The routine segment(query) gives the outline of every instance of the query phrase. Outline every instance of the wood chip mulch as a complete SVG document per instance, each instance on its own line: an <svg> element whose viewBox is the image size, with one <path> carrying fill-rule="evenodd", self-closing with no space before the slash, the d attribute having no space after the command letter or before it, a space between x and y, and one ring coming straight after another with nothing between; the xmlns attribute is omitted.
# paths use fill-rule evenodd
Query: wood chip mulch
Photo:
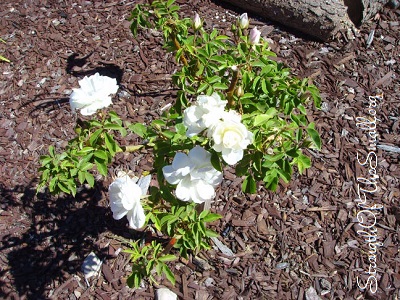
<svg viewBox="0 0 400 300"><path fill-rule="evenodd" d="M259 26L280 60L290 67L296 76L311 78L322 92L323 106L321 110L310 109L309 119L315 121L323 142L322 152L308 151L314 165L303 175L295 175L290 184L281 184L277 192L273 194L260 185L258 195L244 195L240 192L241 178L236 178L231 169L225 171L225 179L211 208L225 217L211 226L221 234L213 249L171 264L178 280L175 288L162 277L159 284L170 288L182 299L400 299L400 256L399 249L400 219L399 190L400 170L399 162L400 130L400 41L399 10L385 8L383 12L361 27L354 40L342 35L330 43L319 43L251 15L251 24ZM35 195L40 155L45 154L49 145L62 149L73 135L75 116L70 112L68 96L82 77L96 72L116 78L121 87L111 108L130 121L147 122L157 116L165 105L173 101L176 93L171 84L170 76L176 69L172 54L165 53L160 32L143 30L137 40L132 37L127 19L136 1L16 1L4 0L0 13L0 36L7 44L0 43L0 54L10 59L11 63L0 63L0 299L154 299L155 288L145 282L140 290L126 287L126 278L130 270L129 257L118 249L126 246L114 237L129 238L136 234L128 229L126 221L114 221L108 207L107 188L111 178L101 179L95 189L81 189L75 200L66 196L52 197L45 193ZM195 10L204 18L206 26L226 30L241 11L218 1L204 0L180 1L184 13L191 16ZM357 215L362 209L357 206L357 187L371 191L376 185L377 191L365 194L368 201L382 207L375 210L376 224L369 229L361 229ZM139 173L151 167L151 153L119 155L114 165ZM82 261L92 250L103 262L101 273L86 284L81 269ZM369 286L362 291L357 285L357 277L361 286L377 280L377 291L373 294ZM367 122L361 117L372 119L371 102L376 101L376 123ZM138 138L131 134L121 143L136 143ZM373 95L383 95L383 100L369 100ZM368 37L374 31L372 43L367 45ZM370 145L373 134L377 136L376 144ZM222 253L223 246L231 251Z"/></svg>

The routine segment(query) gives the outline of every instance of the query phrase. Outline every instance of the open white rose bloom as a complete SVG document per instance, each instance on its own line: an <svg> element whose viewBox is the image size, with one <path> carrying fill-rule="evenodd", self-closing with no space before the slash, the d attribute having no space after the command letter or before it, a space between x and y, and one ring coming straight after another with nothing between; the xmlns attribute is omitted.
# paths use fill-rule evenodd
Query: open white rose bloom
<svg viewBox="0 0 400 300"><path fill-rule="evenodd" d="M117 93L118 87L116 79L101 75L97 73L93 75L88 77L86 76L79 81L80 88L74 89L70 96L70 105L72 110L80 109L81 114L86 116L94 114L97 110L103 108L107 107L112 104L111 95Z"/></svg>
<svg viewBox="0 0 400 300"><path fill-rule="evenodd" d="M227 164L231 165L235 164L243 158L243 150L247 148L248 145L252 143L253 139L253 135L241 122L241 115L234 111L224 112L222 119L215 123L212 127L207 130L207 134L209 138L212 138L213 144L213 149L218 152L221 152L222 157Z"/></svg>
<svg viewBox="0 0 400 300"><path fill-rule="evenodd" d="M201 147L200 146L196 146L189 151L188 155L178 152L175 156L171 165L165 166L163 169L164 176L168 183L173 184L177 184L176 193L177 198L183 201L192 201L196 203L202 203L206 201L210 201L215 195L215 191L214 188L220 184L222 180L222 173L216 170L211 163L211 154Z"/></svg>
<svg viewBox="0 0 400 300"><path fill-rule="evenodd" d="M127 217L129 224L130 228L137 229L144 226L146 217L143 208L141 204L141 198L144 194L142 188L133 180L127 175L117 178L109 187L110 207L113 213L113 219L119 220L125 216Z"/></svg>
<svg viewBox="0 0 400 300"><path fill-rule="evenodd" d="M195 104L187 108L184 112L183 121L184 125L188 128L186 134L189 137L196 135L205 129L213 125L215 121L219 120L224 112L224 109L227 103L227 100L221 100L220 96L216 93L214 93L210 96L202 95L198 96Z"/></svg>

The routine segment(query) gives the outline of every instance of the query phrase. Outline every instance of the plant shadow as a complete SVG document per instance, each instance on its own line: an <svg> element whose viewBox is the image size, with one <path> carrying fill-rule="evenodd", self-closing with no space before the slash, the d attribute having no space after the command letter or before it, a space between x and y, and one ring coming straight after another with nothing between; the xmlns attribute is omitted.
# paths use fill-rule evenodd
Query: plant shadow
<svg viewBox="0 0 400 300"><path fill-rule="evenodd" d="M80 58L77 53L72 53L67 59L67 63L66 70L67 74L70 74L76 77L89 76L98 73L103 76L106 76L117 79L117 84L120 85L122 80L123 74L123 70L119 66L112 63L100 62L103 66L99 66L86 70L82 70L88 62L88 60L94 52L92 52Z"/></svg>
<svg viewBox="0 0 400 300"><path fill-rule="evenodd" d="M54 286L54 282L61 284L72 276L81 274L81 265L86 256L92 251L101 259L109 258L105 247L101 247L101 235L107 231L120 236L127 236L126 224L113 220L110 210L106 206L104 196L104 187L100 185L93 189L84 189L77 193L76 197L53 197L46 193L39 193L35 195L35 189L33 183L26 187L17 187L7 190L0 183L1 193L1 205L3 212L24 211L20 220L9 220L5 232L1 233L0 250L2 261L0 265L0 285L5 286L6 281L14 287L14 292L0 287L0 299L9 299L21 297L28 299L46 299L59 285ZM81 281L81 285L85 285L85 281ZM6 261L7 266L3 267Z"/></svg>

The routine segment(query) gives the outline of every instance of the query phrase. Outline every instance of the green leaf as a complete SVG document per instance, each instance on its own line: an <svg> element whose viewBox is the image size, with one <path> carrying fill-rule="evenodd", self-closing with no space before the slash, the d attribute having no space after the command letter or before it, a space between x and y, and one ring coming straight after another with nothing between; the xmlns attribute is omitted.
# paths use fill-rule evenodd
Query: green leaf
<svg viewBox="0 0 400 300"><path fill-rule="evenodd" d="M249 165L251 161L251 155L245 155L238 163L235 168L235 172L238 177L243 176L247 174L248 174L249 169Z"/></svg>
<svg viewBox="0 0 400 300"><path fill-rule="evenodd" d="M166 6L166 7L170 7L175 1L176 0L168 0Z"/></svg>
<svg viewBox="0 0 400 300"><path fill-rule="evenodd" d="M89 140L89 144L92 146L96 143L98 138L103 131L103 129L99 129L97 130L90 136Z"/></svg>
<svg viewBox="0 0 400 300"><path fill-rule="evenodd" d="M106 146L109 151L112 157L113 156L114 156L117 150L117 144L113 138L110 134L106 132L105 135L105 142ZM108 155L107 158L105 159L108 159Z"/></svg>
<svg viewBox="0 0 400 300"><path fill-rule="evenodd" d="M117 113L113 111L110 111L109 113L111 122L119 124L123 124L121 122L121 120Z"/></svg>
<svg viewBox="0 0 400 300"><path fill-rule="evenodd" d="M55 151L54 146L49 146L48 151L51 157L55 157Z"/></svg>
<svg viewBox="0 0 400 300"><path fill-rule="evenodd" d="M84 175L85 179L91 188L92 186L93 188L95 180L93 175L92 174L88 172L84 172Z"/></svg>
<svg viewBox="0 0 400 300"><path fill-rule="evenodd" d="M219 82L213 84L214 89L220 89L224 90L228 89L228 86L222 83L217 83Z"/></svg>
<svg viewBox="0 0 400 300"><path fill-rule="evenodd" d="M143 138L144 138L147 132L147 127L144 125L140 123L134 123L129 126L129 129L139 136Z"/></svg>
<svg viewBox="0 0 400 300"><path fill-rule="evenodd" d="M255 194L256 192L256 183L252 175L248 175L245 179L242 184L242 191L245 193Z"/></svg>
<svg viewBox="0 0 400 300"><path fill-rule="evenodd" d="M207 214L203 219L202 217L202 221L207 223L212 222L221 218L222 218L222 216L218 214L214 213L211 213ZM201 217L200 218L201 220Z"/></svg>
<svg viewBox="0 0 400 300"><path fill-rule="evenodd" d="M70 194L70 192L66 185L65 186L64 182L58 182L57 185L60 190L68 194Z"/></svg>
<svg viewBox="0 0 400 300"><path fill-rule="evenodd" d="M40 160L42 166L46 166L48 164L52 161L52 158L48 156L42 156L41 155Z"/></svg>
<svg viewBox="0 0 400 300"><path fill-rule="evenodd" d="M200 213L199 218L200 220L204 218L205 216L209 214L209 210L204 210Z"/></svg>
<svg viewBox="0 0 400 300"><path fill-rule="evenodd" d="M293 163L297 164L298 169L301 175L302 173L303 175L304 170L310 167L311 167L311 162L310 158L302 154L299 155L299 156L293 159Z"/></svg>
<svg viewBox="0 0 400 300"><path fill-rule="evenodd" d="M284 182L288 183L290 181L291 177L290 173L286 172L285 171L281 169L277 169L277 171L280 176L283 180Z"/></svg>
<svg viewBox="0 0 400 300"><path fill-rule="evenodd" d="M78 179L81 184L83 184L85 180L85 176L86 172L80 171L78 173Z"/></svg>
<svg viewBox="0 0 400 300"><path fill-rule="evenodd" d="M102 150L98 150L94 151L94 156L101 159L106 161L107 159L108 161L108 157L106 152Z"/></svg>
<svg viewBox="0 0 400 300"><path fill-rule="evenodd" d="M267 188L273 191L276 191L278 185L279 179L276 169L272 169L271 171L267 173L263 180L265 183Z"/></svg>
<svg viewBox="0 0 400 300"><path fill-rule="evenodd" d="M175 129L178 134L184 136L186 133L186 128L184 124L183 123L179 123L175 125Z"/></svg>
<svg viewBox="0 0 400 300"><path fill-rule="evenodd" d="M79 156L83 156L88 153L93 151L95 149L92 147L85 147L83 148L76 152L78 153L75 153Z"/></svg>
<svg viewBox="0 0 400 300"><path fill-rule="evenodd" d="M143 275L141 273L137 272L133 272L127 279L127 285L131 288L136 287L134 288L139 288L140 286L141 281L143 277Z"/></svg>
<svg viewBox="0 0 400 300"><path fill-rule="evenodd" d="M174 285L176 280L175 281L175 277L174 275L170 269L167 265L164 265L163 269L164 273L165 274L167 279Z"/></svg>
<svg viewBox="0 0 400 300"><path fill-rule="evenodd" d="M79 170L82 171L86 171L92 169L94 165L92 164L94 163L87 162L83 163L80 167L79 165Z"/></svg>
<svg viewBox="0 0 400 300"><path fill-rule="evenodd" d="M197 90L198 95L199 94L205 90L207 89L208 85L208 83L204 82L206 83L202 83Z"/></svg>
<svg viewBox="0 0 400 300"><path fill-rule="evenodd" d="M209 229L206 229L206 233L205 235L210 238L213 237L218 237L219 235L218 233L213 230Z"/></svg>
<svg viewBox="0 0 400 300"><path fill-rule="evenodd" d="M217 152L213 151L211 153L211 163L212 165L217 171L222 172L222 168L220 159Z"/></svg>
<svg viewBox="0 0 400 300"><path fill-rule="evenodd" d="M106 124L104 126L105 129L115 130L119 130L124 127L121 126L121 125L110 123Z"/></svg>
<svg viewBox="0 0 400 300"><path fill-rule="evenodd" d="M319 150L321 150L321 139L318 133L315 129L311 128L308 128L306 129L314 144L317 148Z"/></svg>
<svg viewBox="0 0 400 300"><path fill-rule="evenodd" d="M166 262L173 261L177 259L177 257L176 256L171 254L166 254L168 255L164 255L158 258L158 260L165 263Z"/></svg>
<svg viewBox="0 0 400 300"><path fill-rule="evenodd" d="M107 176L107 166L104 160L101 160L95 159L95 162L98 170L101 175L106 176Z"/></svg>

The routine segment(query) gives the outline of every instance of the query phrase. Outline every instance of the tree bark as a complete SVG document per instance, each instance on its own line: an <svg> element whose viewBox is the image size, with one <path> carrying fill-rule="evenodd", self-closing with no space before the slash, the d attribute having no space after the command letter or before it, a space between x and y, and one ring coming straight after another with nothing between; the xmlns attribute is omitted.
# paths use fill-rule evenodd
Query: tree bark
<svg viewBox="0 0 400 300"><path fill-rule="evenodd" d="M339 31L353 29L376 14L389 0L222 0L226 2L242 8L249 12L253 12L261 16L302 32L321 40L327 40L333 37Z"/></svg>

